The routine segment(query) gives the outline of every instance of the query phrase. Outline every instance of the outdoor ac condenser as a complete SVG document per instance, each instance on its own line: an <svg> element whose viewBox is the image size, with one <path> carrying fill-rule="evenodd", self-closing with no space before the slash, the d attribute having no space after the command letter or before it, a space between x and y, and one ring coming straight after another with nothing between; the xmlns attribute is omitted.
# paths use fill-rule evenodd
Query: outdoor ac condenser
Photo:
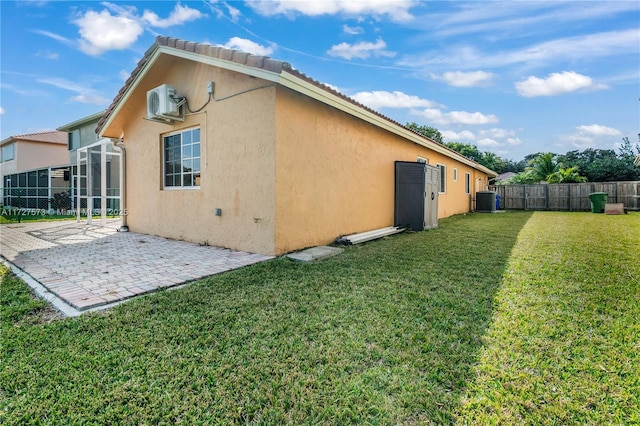
<svg viewBox="0 0 640 426"><path fill-rule="evenodd" d="M147 92L147 117L151 119L156 118L171 118L180 116L179 106L175 98L177 95L177 89L166 84L164 84Z"/></svg>

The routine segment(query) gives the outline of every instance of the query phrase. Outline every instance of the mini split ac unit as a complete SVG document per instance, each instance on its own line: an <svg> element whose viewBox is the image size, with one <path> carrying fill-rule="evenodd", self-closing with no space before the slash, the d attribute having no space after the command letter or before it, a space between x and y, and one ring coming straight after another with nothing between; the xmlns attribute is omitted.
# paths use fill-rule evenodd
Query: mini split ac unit
<svg viewBox="0 0 640 426"><path fill-rule="evenodd" d="M180 117L179 106L176 100L177 93L177 89L166 84L164 84L147 92L147 117L150 119L158 118L165 119L171 119Z"/></svg>

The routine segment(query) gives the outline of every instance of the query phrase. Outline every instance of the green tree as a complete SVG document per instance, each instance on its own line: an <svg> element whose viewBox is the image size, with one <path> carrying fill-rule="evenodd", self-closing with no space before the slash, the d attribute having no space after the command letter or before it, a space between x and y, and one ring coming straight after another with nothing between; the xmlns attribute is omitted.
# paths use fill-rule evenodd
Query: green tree
<svg viewBox="0 0 640 426"><path fill-rule="evenodd" d="M586 177L582 176L578 173L578 169L577 165L572 167L566 168L561 167L559 170L548 176L546 180L549 184L558 183L581 183L587 181Z"/></svg>
<svg viewBox="0 0 640 426"><path fill-rule="evenodd" d="M582 151L571 151L559 157L559 161L566 167L570 167L577 166L581 172L589 182L623 181L629 181L640 180L640 170L633 165L634 158L633 151L633 147L628 143L628 139L624 138L619 154L610 149L595 149L589 148ZM640 154L640 148L635 148L637 149Z"/></svg>
<svg viewBox="0 0 640 426"><path fill-rule="evenodd" d="M443 143L443 137L439 130L430 126L422 125L418 125L416 122L406 123L405 127L430 139L441 144Z"/></svg>
<svg viewBox="0 0 640 426"><path fill-rule="evenodd" d="M543 153L531 160L529 166L532 170L534 174L538 179L538 181L548 181L551 175L555 174L559 170L561 166L556 160L556 155L552 153Z"/></svg>
<svg viewBox="0 0 640 426"><path fill-rule="evenodd" d="M470 159L479 163L482 160L483 154L475 145L467 144L459 142L445 142L444 145L449 148L457 152Z"/></svg>

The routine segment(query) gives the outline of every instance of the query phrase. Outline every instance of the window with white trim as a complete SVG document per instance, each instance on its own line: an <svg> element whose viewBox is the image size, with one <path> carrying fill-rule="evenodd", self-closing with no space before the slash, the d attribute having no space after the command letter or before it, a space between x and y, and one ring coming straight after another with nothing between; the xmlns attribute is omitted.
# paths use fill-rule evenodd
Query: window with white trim
<svg viewBox="0 0 640 426"><path fill-rule="evenodd" d="M417 162L420 163L428 164L429 162L430 161L426 158L418 156L417 158Z"/></svg>
<svg viewBox="0 0 640 426"><path fill-rule="evenodd" d="M454 168L453 171L453 181L456 182L457 182L458 178L458 172L457 168Z"/></svg>
<svg viewBox="0 0 640 426"><path fill-rule="evenodd" d="M167 135L163 137L163 168L164 188L197 188L200 184L200 173L201 169L200 158L200 128L191 128Z"/></svg>
<svg viewBox="0 0 640 426"><path fill-rule="evenodd" d="M12 161L15 157L15 144L11 143L13 144L5 145L2 149L2 162Z"/></svg>
<svg viewBox="0 0 640 426"><path fill-rule="evenodd" d="M465 194L470 194L470 189L471 177L470 173L466 172L465 175Z"/></svg>
<svg viewBox="0 0 640 426"><path fill-rule="evenodd" d="M437 166L440 170L440 178L439 193L445 193L446 191L446 165L442 164L437 164Z"/></svg>

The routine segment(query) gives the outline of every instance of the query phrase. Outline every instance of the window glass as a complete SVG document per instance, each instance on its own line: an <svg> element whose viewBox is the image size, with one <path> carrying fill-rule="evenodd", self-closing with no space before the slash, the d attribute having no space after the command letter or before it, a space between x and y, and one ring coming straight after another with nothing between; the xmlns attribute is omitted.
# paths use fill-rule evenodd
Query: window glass
<svg viewBox="0 0 640 426"><path fill-rule="evenodd" d="M469 173L465 173L465 192L466 194L470 194L470 175Z"/></svg>
<svg viewBox="0 0 640 426"><path fill-rule="evenodd" d="M446 191L446 166L442 164L437 165L440 170L440 179L439 192L441 193L445 193Z"/></svg>
<svg viewBox="0 0 640 426"><path fill-rule="evenodd" d="M164 156L163 160L164 182L164 187L197 187L200 183L200 129L189 129L177 133L163 137L163 150Z"/></svg>
<svg viewBox="0 0 640 426"><path fill-rule="evenodd" d="M2 161L4 162L9 161L14 159L15 151L15 146L14 144L10 144L3 147L2 148Z"/></svg>

